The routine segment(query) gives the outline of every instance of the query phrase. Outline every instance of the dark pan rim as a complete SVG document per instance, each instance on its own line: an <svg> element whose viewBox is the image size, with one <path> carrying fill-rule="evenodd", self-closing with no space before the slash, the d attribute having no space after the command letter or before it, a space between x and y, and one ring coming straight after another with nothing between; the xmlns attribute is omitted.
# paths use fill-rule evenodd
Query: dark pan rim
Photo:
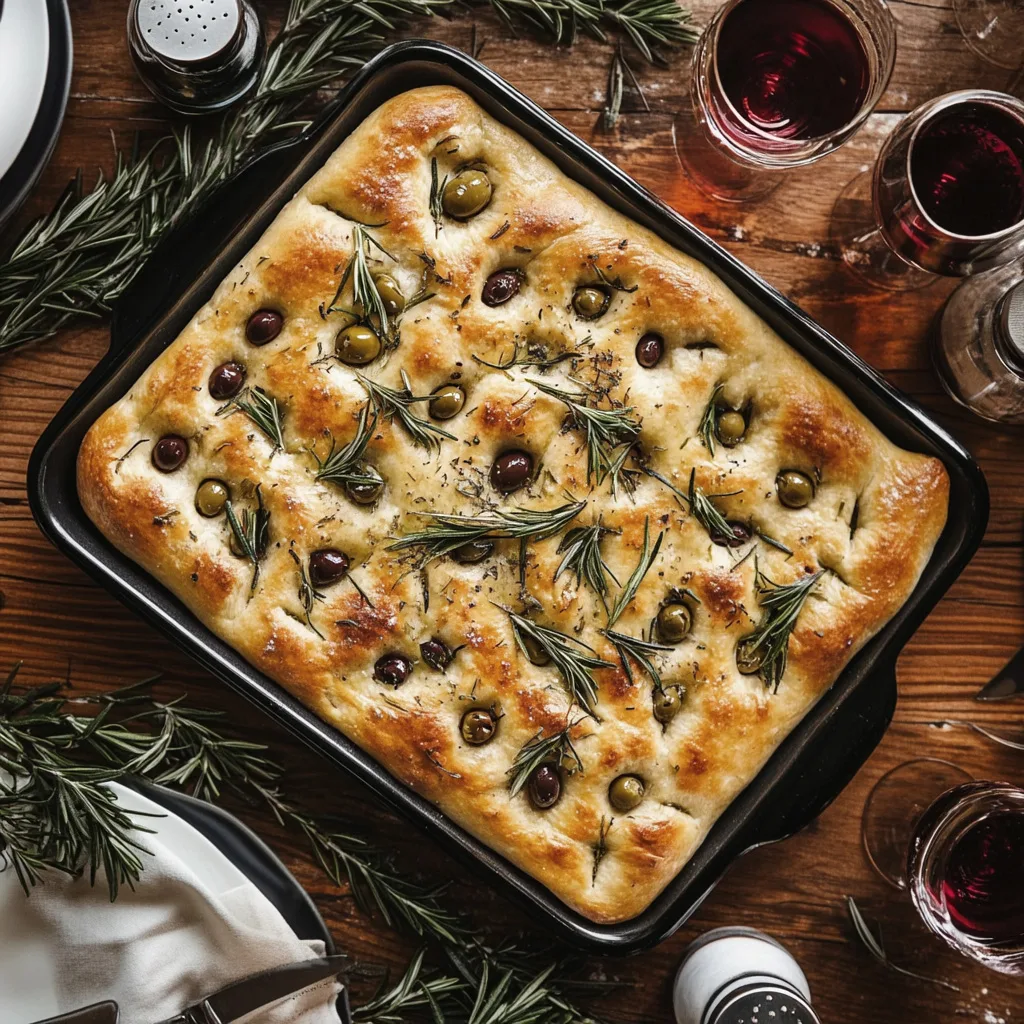
<svg viewBox="0 0 1024 1024"><path fill-rule="evenodd" d="M895 710L895 660L902 646L977 549L987 520L988 492L981 471L962 446L791 302L478 62L443 44L410 40L387 48L358 72L316 126L303 136L283 144L229 184L238 201L247 203L242 228L235 224L223 249L199 246L207 268L178 268L189 223L162 242L116 308L110 351L77 390L38 441L29 466L29 497L34 516L51 540L100 583L158 627L214 674L257 704L321 754L350 771L388 804L399 809L467 864L483 868L486 875L567 940L598 952L629 952L648 947L673 933L705 898L729 864L744 851L796 832L835 798L880 740ZM642 914L616 925L599 925L566 908L549 890L457 826L279 687L252 669L168 593L101 538L81 510L74 487L73 462L82 433L114 397L110 386L115 374L131 383L132 362L148 363L175 336L174 321L187 320L237 256L249 248L321 152L333 150L342 136L383 99L413 86L441 81L457 84L603 200L703 262L816 367L841 387L879 429L902 445L938 456L946 465L951 481L950 515L936 550L910 600L855 658L716 823L690 862ZM192 231L218 244L216 213L205 206L194 212ZM218 208L230 206L228 190L217 194Z"/></svg>

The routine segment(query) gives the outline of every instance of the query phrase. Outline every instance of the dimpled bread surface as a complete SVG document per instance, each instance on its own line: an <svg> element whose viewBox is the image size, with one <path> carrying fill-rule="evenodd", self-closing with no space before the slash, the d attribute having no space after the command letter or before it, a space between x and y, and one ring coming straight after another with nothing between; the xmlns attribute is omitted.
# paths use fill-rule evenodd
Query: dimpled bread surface
<svg viewBox="0 0 1024 1024"><path fill-rule="evenodd" d="M455 87L430 87L403 93L377 109L306 183L178 337L89 431L78 458L78 488L87 514L112 543L146 569L249 661L375 757L384 768L594 922L620 922L641 913L687 862L715 821L862 646L908 599L945 523L949 481L940 461L897 448L708 270L600 202ZM609 618L600 597L571 571L556 578L563 532L528 545L523 589L518 540L499 540L491 557L470 565L443 556L419 568L422 552L388 545L429 525L428 512L474 515L490 509L545 509L586 500L571 526L604 525L600 553L619 585L637 568L646 528L661 550L614 629L648 639L660 607L685 590L693 628L684 640L650 656L663 684L685 690L680 712L664 726L651 713L655 683L634 661L629 675L602 632ZM404 373L416 397L454 380L468 396L437 451L415 444L397 420L380 417L364 454L386 483L375 505L357 506L338 485L316 479L318 454L352 439L367 398L356 371L400 391ZM327 312L352 254L355 222L363 224L388 255L372 248L370 268L392 274L406 296L429 295L400 315L398 346L368 366L353 369L332 357L345 312ZM788 665L777 691L736 667L736 643L762 620L755 572L783 585L824 568L789 638ZM561 401L538 390L533 379L576 393L588 386L602 408L629 407L640 428L636 452L618 481L589 479L586 438ZM599 695L591 716L574 703L555 665L534 665L516 644L508 609L588 645L608 666L590 671ZM562 773L562 796L551 809L537 809L526 790L511 796L509 769L524 744L567 728L584 770ZM256 484L269 515L268 543L254 590L251 562L232 555L227 517L204 518L195 510L195 489L210 476L227 482L237 509L254 506ZM209 374L226 360L236 360L281 409L285 449L279 452L248 416L210 397ZM494 192L488 207L464 222L431 216L431 159L441 179L469 163L487 170ZM306 617L298 562L326 547L348 555L351 577L323 590ZM694 480L728 519L751 527L752 539L736 549L714 543L683 497ZM699 427L717 386L722 407L745 411L747 431L736 446L707 448ZM527 486L503 496L488 481L493 460L511 448L531 453L536 471ZM785 508L776 497L776 474L798 469L816 482L814 497L803 509ZM577 286L616 282L602 317L583 322L572 309ZM167 433L188 439L189 457L175 472L160 473L151 462L152 445ZM499 307L480 301L487 276L507 267L522 271L519 293ZM463 740L459 721L474 707L500 714L492 740L476 747ZM246 320L260 308L283 314L281 334L260 348L246 341ZM611 806L608 787L624 773L644 780L644 799L626 814ZM397 689L374 678L375 662L393 652L414 661L410 677ZM510 359L517 346L575 357L550 366L488 367ZM443 673L423 661L418 645L436 636L457 653ZM639 366L633 350L651 330L664 338L664 355L653 369ZM609 583L609 607L621 590Z"/></svg>

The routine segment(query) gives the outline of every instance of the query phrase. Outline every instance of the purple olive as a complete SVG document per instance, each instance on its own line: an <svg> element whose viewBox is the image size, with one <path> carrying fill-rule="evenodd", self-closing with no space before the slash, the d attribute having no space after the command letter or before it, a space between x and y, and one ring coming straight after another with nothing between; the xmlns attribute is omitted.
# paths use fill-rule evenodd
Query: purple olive
<svg viewBox="0 0 1024 1024"><path fill-rule="evenodd" d="M404 683L412 672L412 663L410 659L400 654L387 654L378 659L374 667L374 678L378 681L390 686L397 687Z"/></svg>
<svg viewBox="0 0 1024 1024"><path fill-rule="evenodd" d="M283 315L278 311L267 309L261 309L252 314L247 322L245 332L246 338L252 345L261 346L274 340L281 332L284 321Z"/></svg>
<svg viewBox="0 0 1024 1024"><path fill-rule="evenodd" d="M734 548L740 547L751 539L752 533L750 527L739 521L728 521L732 532L731 536L716 530L711 532L711 539L714 544Z"/></svg>
<svg viewBox="0 0 1024 1024"><path fill-rule="evenodd" d="M490 472L490 482L495 489L504 494L512 493L526 484L531 478L533 471L533 458L528 452L518 449L514 449L505 452L497 457L492 465Z"/></svg>
<svg viewBox="0 0 1024 1024"><path fill-rule="evenodd" d="M640 366L646 368L653 368L661 359L664 353L664 341L661 335L653 332L648 332L641 337L635 348L635 357Z"/></svg>
<svg viewBox="0 0 1024 1024"><path fill-rule="evenodd" d="M178 435L166 435L158 440L152 450L151 459L154 466L161 472L168 473L175 471L186 461L189 453L188 442L182 437Z"/></svg>
<svg viewBox="0 0 1024 1024"><path fill-rule="evenodd" d="M230 399L239 393L244 385L247 373L246 368L243 364L233 361L228 361L220 365L213 370L209 378L208 386L210 394L215 400L222 401Z"/></svg>
<svg viewBox="0 0 1024 1024"><path fill-rule="evenodd" d="M527 786L529 797L533 805L539 809L547 809L553 806L559 800L561 793L561 779L556 767L551 764L543 764L536 768L530 777Z"/></svg>
<svg viewBox="0 0 1024 1024"><path fill-rule="evenodd" d="M349 559L344 553L336 549L321 549L311 553L309 557L309 572L310 582L317 587L328 586L338 582L345 576L349 568Z"/></svg>
<svg viewBox="0 0 1024 1024"><path fill-rule="evenodd" d="M443 672L451 662L454 656L453 652L443 641L436 637L432 638L420 644L421 656L426 664L435 670Z"/></svg>
<svg viewBox="0 0 1024 1024"><path fill-rule="evenodd" d="M489 276L482 290L482 300L486 306L495 307L505 303L518 294L523 280L521 272L515 269L502 269L496 271Z"/></svg>

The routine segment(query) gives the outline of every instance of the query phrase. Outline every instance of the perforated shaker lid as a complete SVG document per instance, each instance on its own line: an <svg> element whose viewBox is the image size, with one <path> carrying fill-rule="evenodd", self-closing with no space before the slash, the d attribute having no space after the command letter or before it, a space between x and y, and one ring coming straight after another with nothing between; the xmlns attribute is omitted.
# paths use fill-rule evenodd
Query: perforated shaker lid
<svg viewBox="0 0 1024 1024"><path fill-rule="evenodd" d="M761 983L746 987L734 993L715 1009L707 1024L820 1024L819 1019L809 1004L790 988Z"/></svg>
<svg viewBox="0 0 1024 1024"><path fill-rule="evenodd" d="M1024 364L1024 281L1021 281L1004 296L1001 302L1000 315L1003 337Z"/></svg>
<svg viewBox="0 0 1024 1024"><path fill-rule="evenodd" d="M141 40L157 56L181 64L206 61L218 54L231 44L239 31L242 15L239 0L140 0L136 9L136 18Z"/></svg>

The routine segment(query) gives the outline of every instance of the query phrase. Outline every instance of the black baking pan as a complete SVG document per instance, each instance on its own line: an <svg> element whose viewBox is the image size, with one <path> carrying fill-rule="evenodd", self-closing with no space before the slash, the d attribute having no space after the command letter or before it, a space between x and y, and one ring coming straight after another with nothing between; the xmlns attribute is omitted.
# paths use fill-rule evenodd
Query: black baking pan
<svg viewBox="0 0 1024 1024"><path fill-rule="evenodd" d="M476 60L445 45L413 40L390 46L355 75L326 114L302 136L278 146L245 171L162 241L115 309L109 351L41 436L30 461L28 487L33 514L50 539L95 579L164 632L205 667L256 703L325 757L348 770L385 801L536 914L547 930L590 950L625 953L648 947L673 933L700 904L732 861L751 848L786 837L807 824L839 794L880 740L893 715L896 701L895 663L901 648L978 548L989 513L987 488L979 467L953 438L787 299ZM570 176L613 207L708 266L789 343L849 395L856 404L896 444L941 458L951 476L950 518L917 588L902 609L864 648L722 816L689 863L642 915L618 925L598 925L569 910L541 884L520 871L387 773L376 761L246 662L167 591L101 536L82 511L75 488L75 461L82 438L96 418L123 395L160 352L169 345L299 187L355 127L381 103L410 88L442 82L462 88L497 119L521 134Z"/></svg>

